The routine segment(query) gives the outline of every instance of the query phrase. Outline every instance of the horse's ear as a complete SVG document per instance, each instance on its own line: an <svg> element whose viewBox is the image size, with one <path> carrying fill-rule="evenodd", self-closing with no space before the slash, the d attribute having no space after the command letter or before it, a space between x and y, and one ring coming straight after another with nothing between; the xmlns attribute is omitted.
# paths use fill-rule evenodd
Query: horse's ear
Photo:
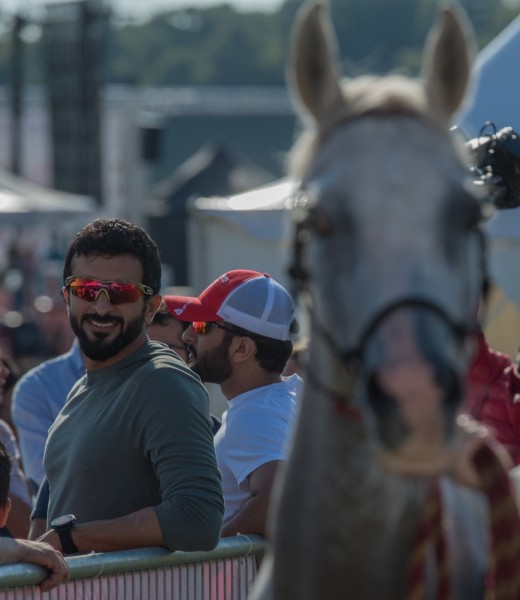
<svg viewBox="0 0 520 600"><path fill-rule="evenodd" d="M448 122L456 111L460 108L467 92L471 76L471 70L476 47L473 30L467 18L460 8L451 4L442 9L438 21L429 34L425 50L424 69L426 80L426 90L432 107Z"/></svg>
<svg viewBox="0 0 520 600"><path fill-rule="evenodd" d="M342 96L340 84L340 69L338 57L337 44L328 12L324 10L323 2L317 2L308 4L299 11L294 30L291 61L288 74L289 86L296 94L297 98L305 110L309 113L319 122L341 102Z"/></svg>

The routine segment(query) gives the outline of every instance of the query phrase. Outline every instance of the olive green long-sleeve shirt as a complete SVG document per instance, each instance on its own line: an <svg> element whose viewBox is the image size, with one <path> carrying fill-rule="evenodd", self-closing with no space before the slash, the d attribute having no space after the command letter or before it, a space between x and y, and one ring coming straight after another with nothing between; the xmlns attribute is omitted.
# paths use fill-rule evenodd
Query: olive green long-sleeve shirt
<svg viewBox="0 0 520 600"><path fill-rule="evenodd" d="M87 373L74 387L66 404L51 427L45 452L44 465L50 488L48 523L58 516L71 513L75 515L79 523L120 517L150 506L155 506L165 545L172 550L210 550L219 541L223 510L221 480L216 461L210 422L208 394L197 376L165 346L156 342L147 342L131 355L113 366Z"/></svg>

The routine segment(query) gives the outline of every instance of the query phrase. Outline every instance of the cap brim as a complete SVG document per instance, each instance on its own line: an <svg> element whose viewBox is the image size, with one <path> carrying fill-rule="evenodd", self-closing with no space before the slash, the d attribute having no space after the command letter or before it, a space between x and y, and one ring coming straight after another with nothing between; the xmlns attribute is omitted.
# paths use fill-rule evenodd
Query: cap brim
<svg viewBox="0 0 520 600"><path fill-rule="evenodd" d="M202 304L197 297L171 296L164 296L164 300L169 311L174 317L182 321L190 322L199 321L220 321L223 319L214 312Z"/></svg>

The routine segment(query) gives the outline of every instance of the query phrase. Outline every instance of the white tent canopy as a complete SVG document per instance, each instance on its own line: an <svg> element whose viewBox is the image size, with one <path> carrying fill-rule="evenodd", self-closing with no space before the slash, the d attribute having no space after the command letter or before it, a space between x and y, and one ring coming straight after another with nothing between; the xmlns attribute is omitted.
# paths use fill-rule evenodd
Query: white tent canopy
<svg viewBox="0 0 520 600"><path fill-rule="evenodd" d="M67 218L92 215L97 206L91 197L68 193L43 187L8 172L0 169L0 224L26 224L30 222L40 222L45 219L60 220Z"/></svg>
<svg viewBox="0 0 520 600"><path fill-rule="evenodd" d="M289 240L288 229L290 223L288 207L294 190L294 183L286 178L242 194L226 197L199 198L189 203L189 268L190 284L198 293L225 271L240 268L247 268L267 273L284 285L288 285L288 277L287 273Z"/></svg>
<svg viewBox="0 0 520 600"><path fill-rule="evenodd" d="M468 106L458 117L457 121L470 138L476 136L485 122L490 121L494 123L498 130L505 126L512 126L515 130L520 131L520 112L518 108L518 100L520 96L520 78L518 68L520 53L520 15L478 54L474 68L474 93Z"/></svg>

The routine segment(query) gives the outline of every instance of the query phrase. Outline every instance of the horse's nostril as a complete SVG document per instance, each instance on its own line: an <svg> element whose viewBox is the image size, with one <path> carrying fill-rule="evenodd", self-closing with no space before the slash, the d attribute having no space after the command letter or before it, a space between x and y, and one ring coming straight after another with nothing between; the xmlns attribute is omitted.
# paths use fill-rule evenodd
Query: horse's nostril
<svg viewBox="0 0 520 600"><path fill-rule="evenodd" d="M454 369L445 363L437 363L435 366L435 372L437 381L444 391L444 400L446 405L456 410L463 401L463 388L461 379Z"/></svg>

